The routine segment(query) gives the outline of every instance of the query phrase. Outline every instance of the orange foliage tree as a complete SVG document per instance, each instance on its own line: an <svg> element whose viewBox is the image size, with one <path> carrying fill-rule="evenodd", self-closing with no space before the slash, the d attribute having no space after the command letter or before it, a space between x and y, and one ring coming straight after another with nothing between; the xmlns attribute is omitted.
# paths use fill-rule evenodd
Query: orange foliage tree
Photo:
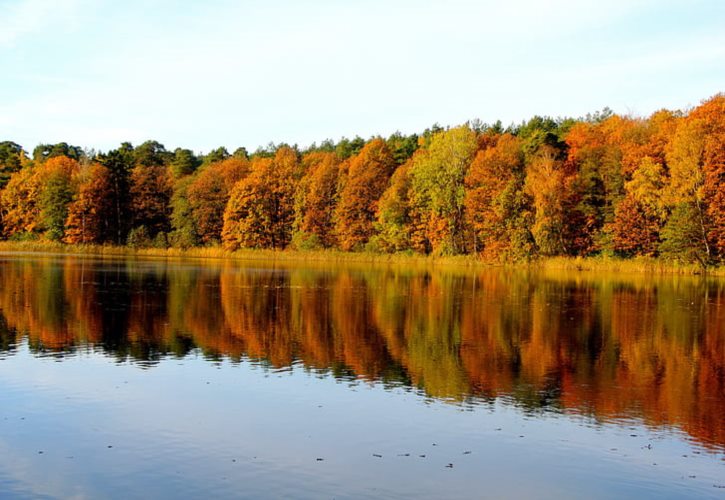
<svg viewBox="0 0 725 500"><path fill-rule="evenodd" d="M252 163L252 170L250 174L235 185L224 213L224 221L222 233L222 241L225 248L232 250L240 248L285 248L291 240L294 217L294 198L299 170L299 165L296 151L288 147L282 147L276 153L274 158L255 158Z"/></svg>
<svg viewBox="0 0 725 500"><path fill-rule="evenodd" d="M111 201L111 195L112 187L110 183L110 174L105 166L94 162L82 169L76 174L77 192L69 207L66 221L65 242L71 244L80 244L101 243L113 235L109 233L110 229L107 222L113 213L113 207Z"/></svg>
<svg viewBox="0 0 725 500"><path fill-rule="evenodd" d="M471 165L466 181L466 216L475 236L473 252L480 252L488 259L507 257L521 258L532 254L532 237L529 230L530 218L529 199L523 191L525 177L524 158L520 139L510 134L495 136L495 144L485 150L479 151Z"/></svg>
<svg viewBox="0 0 725 500"><path fill-rule="evenodd" d="M314 246L319 245L326 248L333 247L336 243L334 229L334 211L337 203L338 191L338 182L340 161L335 153L323 152L314 152L304 156L302 160L303 169L306 173L301 181L296 206L298 229L303 238L311 239Z"/></svg>
<svg viewBox="0 0 725 500"><path fill-rule="evenodd" d="M24 168L12 174L2 193L0 203L2 207L3 235L7 238L19 237L24 234L36 232L39 222L38 192L40 188L36 181L37 179L32 168Z"/></svg>
<svg viewBox="0 0 725 500"><path fill-rule="evenodd" d="M234 185L249 173L249 161L240 157L231 157L221 161L215 162L203 167L195 176L194 180L187 186L187 194L197 233L202 243L207 244L220 240L224 221L224 211Z"/></svg>
<svg viewBox="0 0 725 500"><path fill-rule="evenodd" d="M378 201L380 197L387 187L388 181L395 168L395 162L390 150L384 140L378 138L372 140L365 145L358 155L352 158L336 212L336 232L340 248L347 251L361 248L366 244L374 233L374 225Z"/></svg>
<svg viewBox="0 0 725 500"><path fill-rule="evenodd" d="M47 239L57 240L63 237L65 219L74 189L72 181L80 167L76 160L63 156L55 156L35 166L26 166L12 175L2 194L3 220L4 233L6 237L20 237L25 234L44 235Z"/></svg>
<svg viewBox="0 0 725 500"><path fill-rule="evenodd" d="M172 194L172 180L168 170L162 166L148 166L140 164L133 167L130 180L131 184L130 188L133 223L135 228L144 227L151 238L160 233L168 233L170 229L170 223L171 209L170 202Z"/></svg>

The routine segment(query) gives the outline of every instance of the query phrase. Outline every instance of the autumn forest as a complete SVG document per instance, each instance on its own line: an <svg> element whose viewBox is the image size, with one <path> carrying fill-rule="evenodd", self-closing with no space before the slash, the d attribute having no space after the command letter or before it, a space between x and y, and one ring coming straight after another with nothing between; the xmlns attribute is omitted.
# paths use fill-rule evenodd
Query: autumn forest
<svg viewBox="0 0 725 500"><path fill-rule="evenodd" d="M58 241L69 244L126 245L134 247L183 248L220 245L229 250L248 248L338 249L344 251L404 252L443 255L473 254L490 261L526 260L540 256L653 256L711 265L722 264L725 250L725 95L720 93L687 112L662 110L645 118L617 115L606 109L579 119L536 117L508 128L476 122L453 128L432 127L420 134L325 141L302 150L295 146L271 144L250 154L242 147L231 153L222 147L201 156L181 147L171 152L154 140L135 146L125 142L115 150L99 153L66 143L38 145L30 154L13 141L0 142L0 206L2 237L8 240Z"/></svg>

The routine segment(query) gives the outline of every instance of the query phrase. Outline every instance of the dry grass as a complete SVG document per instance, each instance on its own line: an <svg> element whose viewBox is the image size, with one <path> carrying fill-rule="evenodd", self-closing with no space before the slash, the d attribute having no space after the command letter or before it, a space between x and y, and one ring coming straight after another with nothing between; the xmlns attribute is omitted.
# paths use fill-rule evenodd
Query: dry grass
<svg viewBox="0 0 725 500"><path fill-rule="evenodd" d="M683 263L643 257L625 259L599 256L582 258L562 257L543 258L526 263L514 263L506 264L486 262L475 256L432 256L409 253L389 254L366 252L345 252L334 250L299 251L291 250L241 250L232 252L219 247L203 247L184 249L133 248L124 246L102 245L67 245L59 243L38 241L30 242L20 242L0 241L0 252L11 253L42 253L86 255L105 257L142 257L172 259L204 259L246 261L267 261L295 263L335 264L343 263L470 268L501 267L510 267L549 271L591 271L630 274L645 274L662 275L667 274L725 276L725 265L706 269L695 263Z"/></svg>
<svg viewBox="0 0 725 500"><path fill-rule="evenodd" d="M710 267L705 269L698 263L688 263L644 257L639 257L628 259L598 256L585 258L555 257L539 260L537 265L544 269L555 270L553 269L587 271L603 271L633 274L672 274L691 275L706 274L712 276L725 276L725 266Z"/></svg>

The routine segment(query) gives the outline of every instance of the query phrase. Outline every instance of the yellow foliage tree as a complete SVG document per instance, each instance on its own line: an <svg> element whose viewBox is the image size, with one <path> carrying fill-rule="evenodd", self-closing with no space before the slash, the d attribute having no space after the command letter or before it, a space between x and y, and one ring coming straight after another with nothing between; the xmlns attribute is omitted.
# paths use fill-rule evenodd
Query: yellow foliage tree
<svg viewBox="0 0 725 500"><path fill-rule="evenodd" d="M294 218L294 196L296 189L299 163L296 152L287 146L278 150L274 158L254 158L251 174L237 183L232 190L230 198L225 210L222 234L222 241L225 248L232 250L240 248L284 248L290 243Z"/></svg>

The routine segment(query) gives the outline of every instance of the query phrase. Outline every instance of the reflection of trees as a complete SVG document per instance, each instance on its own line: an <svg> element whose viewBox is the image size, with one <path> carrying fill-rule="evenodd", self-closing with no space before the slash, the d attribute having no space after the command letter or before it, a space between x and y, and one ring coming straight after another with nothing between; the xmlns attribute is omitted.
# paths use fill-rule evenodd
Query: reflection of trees
<svg viewBox="0 0 725 500"><path fill-rule="evenodd" d="M0 314L0 358L7 353L14 353L16 348L15 344L16 342L17 334L12 328L8 327L6 319Z"/></svg>
<svg viewBox="0 0 725 500"><path fill-rule="evenodd" d="M432 274L398 274L385 277L376 276L377 282L371 285L371 293L376 299L374 303L375 315L374 319L394 356L404 368L412 383L422 388L432 396L457 399L468 392L468 386L464 378L459 351L461 340L460 316L462 304L462 290L465 280L459 276Z"/></svg>
<svg viewBox="0 0 725 500"><path fill-rule="evenodd" d="M152 361L166 355L184 355L196 347L212 358L258 359L280 368L299 361L310 369L417 386L433 397L460 400L471 396L502 397L531 409L553 406L603 419L637 416L654 425L676 424L702 443L725 447L725 286L722 282L697 279L612 278L589 275L558 277L519 271L441 272L392 269L247 269L228 264L189 266L67 258L0 262L0 349L7 354L24 337L33 352L65 353L84 347L99 348L116 358Z"/></svg>
<svg viewBox="0 0 725 500"><path fill-rule="evenodd" d="M75 350L79 347L98 347L121 360L129 358L146 361L157 359L161 354L172 352L167 335L167 299L169 284L163 273L157 274L135 271L133 267L120 262L107 263L70 257L59 261L53 258L4 263L0 269L0 308L9 327L19 335L27 336L31 351L61 353Z"/></svg>
<svg viewBox="0 0 725 500"><path fill-rule="evenodd" d="M3 266L2 289L0 296L0 308L9 327L20 334L27 335L30 346L35 350L63 351L73 349L75 342L75 337L70 326L64 294L51 293L50 290L60 288L62 284L62 272L50 262L42 261L15 262L10 266Z"/></svg>
<svg viewBox="0 0 725 500"><path fill-rule="evenodd" d="M169 298L169 321L176 340L176 353L185 353L190 346L199 346L207 356L216 359L226 356L238 361L244 354L244 346L231 332L223 315L219 281L219 269L195 268L191 270L171 266L169 269L170 275Z"/></svg>
<svg viewBox="0 0 725 500"><path fill-rule="evenodd" d="M290 288L284 285L287 278L279 273L254 271L248 272L238 269L230 269L221 274L220 281L222 310L227 324L233 335L241 341L247 356L259 359L268 359L274 366L287 366L294 360L294 338L292 334L290 311Z"/></svg>
<svg viewBox="0 0 725 500"><path fill-rule="evenodd" d="M330 273L310 272L301 271L290 274L290 286L292 290L300 290L291 294L291 320L294 330L298 332L300 351L297 355L307 367L318 369L335 368L342 356L339 350L339 341L336 341L333 323L333 297L332 293L334 276Z"/></svg>

